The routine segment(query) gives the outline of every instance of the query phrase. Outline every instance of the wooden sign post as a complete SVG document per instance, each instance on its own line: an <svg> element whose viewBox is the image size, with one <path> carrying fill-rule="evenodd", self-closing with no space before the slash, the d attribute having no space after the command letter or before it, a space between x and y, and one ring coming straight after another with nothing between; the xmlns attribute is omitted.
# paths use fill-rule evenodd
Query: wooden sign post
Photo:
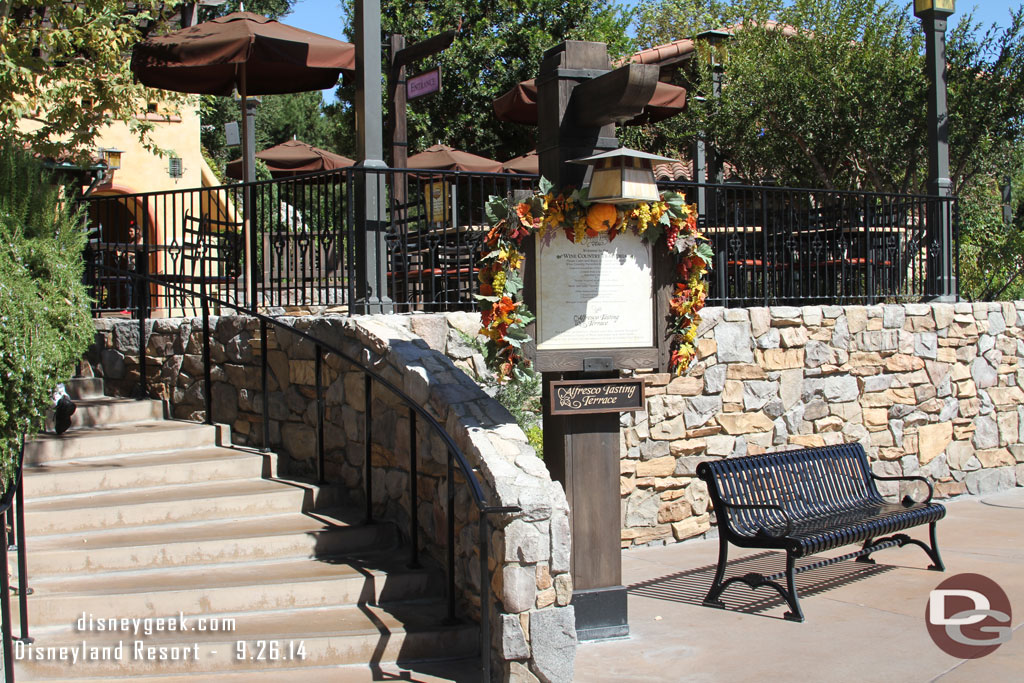
<svg viewBox="0 0 1024 683"><path fill-rule="evenodd" d="M621 580L619 426L621 410L644 410L643 381L621 378L619 370L659 367L659 308L655 301L660 285L655 272L660 261L637 236L623 232L611 243L598 237L579 244L557 239L545 246L525 244L524 300L537 315L527 352L544 378L544 457L553 477L564 485L571 510L573 599L578 638L588 640L628 635L627 594ZM605 44L569 40L545 53L538 77L538 151L541 173L558 189L582 185L586 167L566 162L618 147L614 122L632 118L648 103L657 83L658 67L631 64L612 71Z"/></svg>

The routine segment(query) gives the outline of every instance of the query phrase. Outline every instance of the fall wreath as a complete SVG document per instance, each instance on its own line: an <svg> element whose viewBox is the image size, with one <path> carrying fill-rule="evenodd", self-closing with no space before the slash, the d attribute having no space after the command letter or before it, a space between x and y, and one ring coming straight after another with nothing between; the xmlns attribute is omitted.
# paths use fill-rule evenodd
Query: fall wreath
<svg viewBox="0 0 1024 683"><path fill-rule="evenodd" d="M610 241L628 229L656 248L662 245L676 256L676 281L670 305L671 371L677 375L686 370L695 354L696 333L707 292L705 276L711 263L713 252L706 238L697 230L695 206L686 204L682 196L673 192L663 192L659 201L617 205L588 202L585 191L568 189L556 194L549 182L541 178L539 192L513 205L504 198L491 196L487 205L487 214L492 226L485 240L485 253L479 263L479 294L475 296L481 303L481 334L487 336L500 381L529 370L529 362L523 355L523 345L531 340L525 327L536 319L522 299L522 240L531 235L548 243L561 233L574 244L606 232Z"/></svg>

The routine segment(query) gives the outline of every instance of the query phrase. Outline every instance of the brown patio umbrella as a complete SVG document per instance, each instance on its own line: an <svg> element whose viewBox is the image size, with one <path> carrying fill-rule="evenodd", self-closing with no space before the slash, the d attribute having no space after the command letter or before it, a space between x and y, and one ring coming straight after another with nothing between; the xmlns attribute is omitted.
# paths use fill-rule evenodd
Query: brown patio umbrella
<svg viewBox="0 0 1024 683"><path fill-rule="evenodd" d="M528 174L539 175L539 159L536 150L532 150L526 154L507 161L502 164L503 170L510 173Z"/></svg>
<svg viewBox="0 0 1024 683"><path fill-rule="evenodd" d="M255 156L265 162L273 178L283 178L352 166L356 161L298 140L290 140L258 152ZM227 176L238 179L242 177L242 159L237 159L227 163Z"/></svg>
<svg viewBox="0 0 1024 683"><path fill-rule="evenodd" d="M498 173L502 171L502 166L501 162L486 158L466 152L456 150L446 145L437 144L417 154L410 156L407 161L407 167L413 169L446 170L476 172L491 172Z"/></svg>
<svg viewBox="0 0 1024 683"><path fill-rule="evenodd" d="M494 112L500 120L530 125L537 125L537 89L535 80L531 79L520 83L493 101ZM642 114L626 122L625 125L637 125L658 122L680 113L686 106L686 89L659 81L655 89L654 95Z"/></svg>
<svg viewBox="0 0 1024 683"><path fill-rule="evenodd" d="M236 12L162 36L151 38L134 46L130 68L142 84L147 86L180 92L229 96L236 88L242 98L243 130L246 126L246 98L251 95L291 93L325 89L334 86L342 72L353 73L355 66L355 47L351 44L285 25L254 13ZM251 163L246 163L246 175L251 174Z"/></svg>

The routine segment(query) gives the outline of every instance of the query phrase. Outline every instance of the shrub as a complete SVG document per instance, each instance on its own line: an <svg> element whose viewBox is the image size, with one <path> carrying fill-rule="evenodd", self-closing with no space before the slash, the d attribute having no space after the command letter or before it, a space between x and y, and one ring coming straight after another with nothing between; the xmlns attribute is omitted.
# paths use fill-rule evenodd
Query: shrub
<svg viewBox="0 0 1024 683"><path fill-rule="evenodd" d="M3 489L10 482L22 435L32 436L39 431L51 402L50 393L57 383L67 380L90 342L93 332L87 294L82 282L83 262L81 254L86 240L78 210L63 198L61 189L29 153L8 144L0 144L0 465Z"/></svg>

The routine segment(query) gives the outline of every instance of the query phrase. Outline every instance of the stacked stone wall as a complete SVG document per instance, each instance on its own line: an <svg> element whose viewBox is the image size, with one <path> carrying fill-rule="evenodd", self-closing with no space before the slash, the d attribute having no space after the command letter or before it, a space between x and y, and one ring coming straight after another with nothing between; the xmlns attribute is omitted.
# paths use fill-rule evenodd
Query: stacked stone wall
<svg viewBox="0 0 1024 683"><path fill-rule="evenodd" d="M477 331L475 316L455 314L445 316L317 316L279 319L363 362L426 408L455 441L482 482L489 505L522 507L522 513L493 516L488 562L492 575L488 614L492 629L492 663L497 679L517 681L570 681L576 642L569 568L570 536L567 500L506 409L485 394L467 374L484 363L464 337ZM268 332L268 395L261 394L260 322L250 317L234 316L211 319L213 420L230 425L234 444L262 446L263 405L270 417L269 447L277 453L278 470L285 475L312 478L316 471L316 372L314 343L272 325ZM321 378L325 400L325 479L345 488L354 500L360 496L366 439L364 374L355 365L332 353L324 353ZM146 323L147 374L151 393L168 401L173 418L200 420L205 418L201 319L162 319ZM371 391L372 419L369 431L373 462L374 512L379 518L392 520L403 533L410 521L410 410L397 396L378 385ZM447 563L447 445L419 416L416 430L420 537L423 548L441 568ZM96 320L97 340L89 355L94 374L105 378L108 391L130 394L138 382L139 327L136 321ZM456 581L462 610L479 619L480 609L479 517L469 490L456 467ZM430 346L439 347L454 357L455 362Z"/></svg>
<svg viewBox="0 0 1024 683"><path fill-rule="evenodd" d="M802 447L855 442L863 443L876 473L883 476L920 475L933 482L936 498L991 492L1024 484L1024 364L1024 302L705 309L697 340L698 359L684 377L647 373L647 411L622 415L621 449L622 547L679 541L707 533L714 522L705 486L694 474L700 461ZM911 485L879 482L885 495L905 495Z"/></svg>

